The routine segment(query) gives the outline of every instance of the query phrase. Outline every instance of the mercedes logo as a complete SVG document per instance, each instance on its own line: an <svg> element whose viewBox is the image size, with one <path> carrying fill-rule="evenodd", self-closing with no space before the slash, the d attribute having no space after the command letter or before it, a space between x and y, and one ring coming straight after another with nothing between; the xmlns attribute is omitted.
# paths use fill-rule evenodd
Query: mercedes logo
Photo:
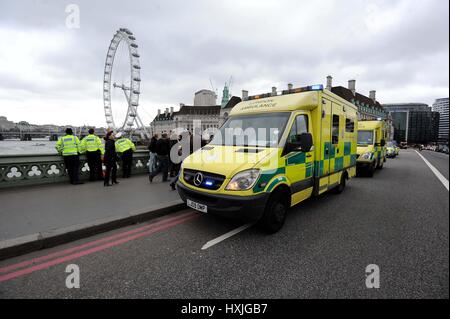
<svg viewBox="0 0 450 319"><path fill-rule="evenodd" d="M199 172L195 174L194 179L194 185L198 187L199 186L202 184L203 180L203 175Z"/></svg>

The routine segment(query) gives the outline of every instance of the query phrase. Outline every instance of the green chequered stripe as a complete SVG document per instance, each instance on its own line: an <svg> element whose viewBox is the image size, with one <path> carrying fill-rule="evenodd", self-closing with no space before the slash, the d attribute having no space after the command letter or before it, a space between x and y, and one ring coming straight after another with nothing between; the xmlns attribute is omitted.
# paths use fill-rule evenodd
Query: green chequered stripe
<svg viewBox="0 0 450 319"><path fill-rule="evenodd" d="M306 154L302 152L300 152L286 159L286 166L291 165L304 164L306 161Z"/></svg>
<svg viewBox="0 0 450 319"><path fill-rule="evenodd" d="M345 142L344 145L344 156L352 155L351 154L351 142Z"/></svg>
<svg viewBox="0 0 450 319"><path fill-rule="evenodd" d="M330 149L330 159L334 159L336 155L336 146L333 144L331 144Z"/></svg>
<svg viewBox="0 0 450 319"><path fill-rule="evenodd" d="M262 172L261 175L253 188L253 193L257 193L263 191L269 181L275 176L281 174L285 174L285 167L281 167L283 168L279 168L275 171L272 171Z"/></svg>
<svg viewBox="0 0 450 319"><path fill-rule="evenodd" d="M335 162L334 171L335 172L342 170L344 166L344 157L337 157L339 158L335 158Z"/></svg>
<svg viewBox="0 0 450 319"><path fill-rule="evenodd" d="M352 154L350 158L350 165L352 166L356 165L357 161L357 154Z"/></svg>
<svg viewBox="0 0 450 319"><path fill-rule="evenodd" d="M331 151L331 143L329 142L325 142L323 148L324 146L323 152L322 150L322 154L324 154L324 159L329 159L330 157ZM327 149L330 150L330 152L328 154L324 151Z"/></svg>
<svg viewBox="0 0 450 319"><path fill-rule="evenodd" d="M321 177L325 175L324 172L324 160L320 160L322 161L316 161L315 160L313 169L315 178L316 177ZM339 171L344 169L344 161L344 157L335 158L335 166L334 171L330 171L329 173L331 173ZM345 156L345 160L346 159L350 159L350 167L355 166L357 161L357 154L350 154L352 155ZM307 175L306 177L311 177Z"/></svg>
<svg viewBox="0 0 450 319"><path fill-rule="evenodd" d="M313 162L309 163L306 163L306 168L305 177L307 178L312 177L314 170L315 163L311 163Z"/></svg>
<svg viewBox="0 0 450 319"><path fill-rule="evenodd" d="M314 164L314 176L317 177L323 176L323 160L319 161L315 161Z"/></svg>

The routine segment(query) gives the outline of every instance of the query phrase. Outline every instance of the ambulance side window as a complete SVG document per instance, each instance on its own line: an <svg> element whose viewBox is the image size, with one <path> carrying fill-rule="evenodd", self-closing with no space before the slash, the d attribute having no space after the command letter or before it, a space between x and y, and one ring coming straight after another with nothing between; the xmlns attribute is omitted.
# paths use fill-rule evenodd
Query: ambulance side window
<svg viewBox="0 0 450 319"><path fill-rule="evenodd" d="M332 130L332 144L338 144L339 140L339 130L340 116L338 115L333 115Z"/></svg>
<svg viewBox="0 0 450 319"><path fill-rule="evenodd" d="M355 124L354 120L350 119L346 119L346 132L348 132L353 133L354 131Z"/></svg>
<svg viewBox="0 0 450 319"><path fill-rule="evenodd" d="M301 115L297 116L292 126L289 136L289 141L292 143L298 142L298 137L303 133L308 133L308 117L305 115Z"/></svg>

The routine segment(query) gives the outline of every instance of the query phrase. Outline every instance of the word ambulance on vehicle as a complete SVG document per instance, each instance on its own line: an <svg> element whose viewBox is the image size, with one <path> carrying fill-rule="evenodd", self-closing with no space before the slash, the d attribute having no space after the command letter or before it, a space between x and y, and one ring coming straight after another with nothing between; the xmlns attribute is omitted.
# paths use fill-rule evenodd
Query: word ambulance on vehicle
<svg viewBox="0 0 450 319"><path fill-rule="evenodd" d="M307 87L285 90L281 95L271 93L250 97L233 108L228 119L216 133L210 143L188 157L183 162L177 187L180 196L189 206L202 212L216 214L232 218L259 221L260 226L269 233L277 232L283 226L288 209L314 195L318 195L330 190L340 193L344 190L347 180L356 175L357 138L357 109L354 105L325 89L321 84Z"/></svg>
<svg viewBox="0 0 450 319"><path fill-rule="evenodd" d="M369 177L373 176L376 169L382 169L386 160L386 137L387 133L386 122L382 120L378 120L374 121L359 121L358 126L357 169L359 173L365 171Z"/></svg>

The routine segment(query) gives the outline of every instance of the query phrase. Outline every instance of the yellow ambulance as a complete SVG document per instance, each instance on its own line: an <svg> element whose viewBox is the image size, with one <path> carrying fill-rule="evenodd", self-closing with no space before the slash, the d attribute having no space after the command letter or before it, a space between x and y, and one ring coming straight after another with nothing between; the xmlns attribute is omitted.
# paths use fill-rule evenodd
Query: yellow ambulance
<svg viewBox="0 0 450 319"><path fill-rule="evenodd" d="M330 190L340 193L344 190L347 180L356 175L357 137L357 108L349 102L318 85L286 90L281 94L271 93L250 97L233 108L227 120L216 133L210 143L188 157L183 162L177 186L180 196L190 207L205 213L211 213L233 218L258 221L262 228L269 233L277 232L283 226L288 209L314 195L318 195Z"/></svg>
<svg viewBox="0 0 450 319"><path fill-rule="evenodd" d="M386 143L386 158L394 158L398 155L398 151L396 146L394 142L390 141Z"/></svg>
<svg viewBox="0 0 450 319"><path fill-rule="evenodd" d="M363 172L367 173L369 177L373 177L374 173L377 168L382 169L386 160L386 142L387 130L385 121L381 120L377 120L373 121L358 121L358 136L357 159L357 167L358 175Z"/></svg>

